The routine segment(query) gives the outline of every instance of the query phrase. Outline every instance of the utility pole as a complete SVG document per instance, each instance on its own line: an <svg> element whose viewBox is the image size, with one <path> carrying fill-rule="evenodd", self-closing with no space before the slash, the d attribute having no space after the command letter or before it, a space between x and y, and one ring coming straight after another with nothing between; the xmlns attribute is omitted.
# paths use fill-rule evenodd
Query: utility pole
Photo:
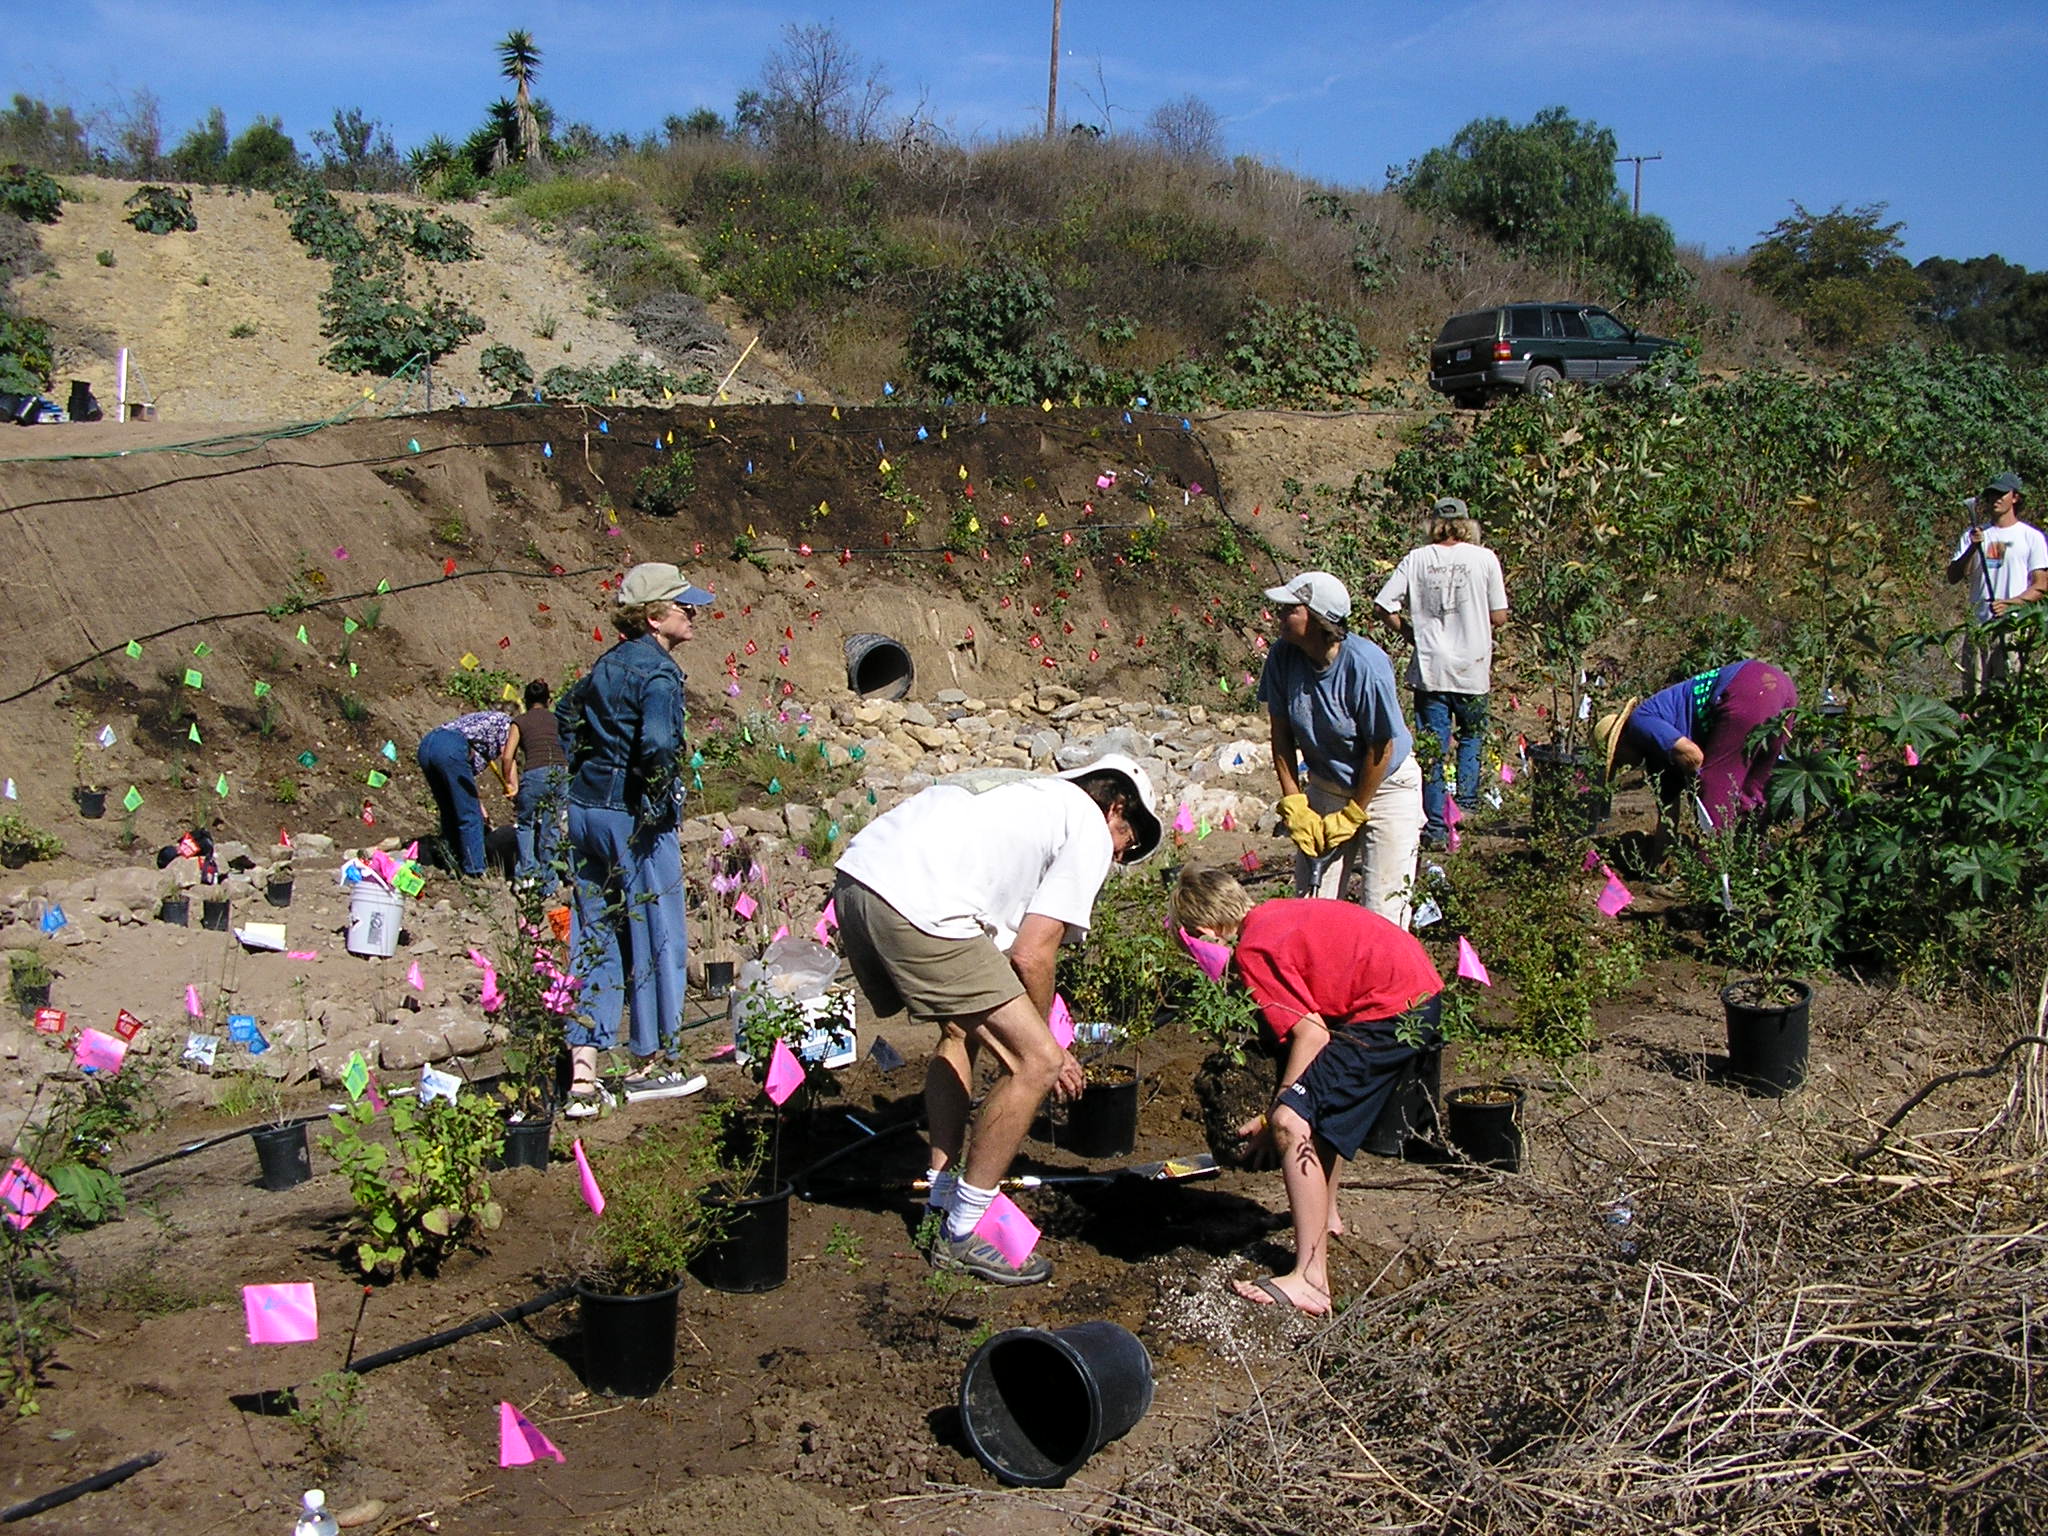
<svg viewBox="0 0 2048 1536"><path fill-rule="evenodd" d="M1646 161L1659 161L1664 157L1659 153L1649 155L1626 155L1616 157L1615 164L1632 163L1634 167L1634 191L1632 209L1633 213L1640 215L1642 165Z"/></svg>
<svg viewBox="0 0 2048 1536"><path fill-rule="evenodd" d="M1062 0L1053 0L1048 95L1045 132L1049 139L1057 134L1057 105L1060 50Z"/></svg>

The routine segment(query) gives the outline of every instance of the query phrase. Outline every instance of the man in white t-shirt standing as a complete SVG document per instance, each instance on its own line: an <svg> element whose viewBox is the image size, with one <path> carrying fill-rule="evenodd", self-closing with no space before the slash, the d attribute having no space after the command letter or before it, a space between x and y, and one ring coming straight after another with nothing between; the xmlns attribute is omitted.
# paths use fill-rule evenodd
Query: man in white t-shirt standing
<svg viewBox="0 0 2048 1536"><path fill-rule="evenodd" d="M1975 624L1990 627L2019 605L2048 599L2048 540L2039 529L2018 518L2023 501L2023 483L2018 475L2009 471L1996 476L1974 502L1975 519L1963 533L1946 571L1949 584L1970 580ZM2002 639L1966 636L1962 652L1966 694L2005 679L2010 661Z"/></svg>
<svg viewBox="0 0 2048 1536"><path fill-rule="evenodd" d="M1477 804L1481 746L1486 726L1495 630L1507 620L1508 608L1501 566L1495 553L1479 544L1480 531L1462 499L1444 496L1433 506L1429 545L1409 551L1377 594L1376 603L1394 627L1406 631L1414 647L1405 678L1413 691L1418 732L1417 750L1424 767L1425 845L1441 849L1448 837L1444 768L1455 728L1457 747L1457 801L1467 810ZM1420 738L1421 732L1435 737L1433 750Z"/></svg>
<svg viewBox="0 0 2048 1536"><path fill-rule="evenodd" d="M1130 757L1113 753L1057 776L1019 780L977 794L955 785L933 784L856 833L838 863L834 905L844 951L876 1017L902 1012L941 1024L942 1036L927 1068L925 1098L931 1146L929 1206L945 1221L928 1252L932 1264L1009 1286L1043 1282L1052 1268L1040 1252L1014 1265L976 1230L1047 1094L1077 1096L1085 1082L1073 1055L1055 1042L1048 1027L1058 949L1086 934L1096 896L1113 862L1135 863L1159 847L1161 830L1148 777ZM986 1047L1002 1070L967 1135L975 1058Z"/></svg>

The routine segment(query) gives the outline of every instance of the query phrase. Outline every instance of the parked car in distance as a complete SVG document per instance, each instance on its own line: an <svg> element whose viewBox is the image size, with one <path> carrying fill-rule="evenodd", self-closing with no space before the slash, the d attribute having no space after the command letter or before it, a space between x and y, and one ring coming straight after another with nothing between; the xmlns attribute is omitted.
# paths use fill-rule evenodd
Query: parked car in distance
<svg viewBox="0 0 2048 1536"><path fill-rule="evenodd" d="M1503 391L1549 394L1559 382L1597 383L1623 377L1645 366L1658 352L1681 343L1635 331L1607 310L1593 305L1549 301L1512 303L1456 315L1444 324L1432 349L1428 384L1460 405L1476 407Z"/></svg>

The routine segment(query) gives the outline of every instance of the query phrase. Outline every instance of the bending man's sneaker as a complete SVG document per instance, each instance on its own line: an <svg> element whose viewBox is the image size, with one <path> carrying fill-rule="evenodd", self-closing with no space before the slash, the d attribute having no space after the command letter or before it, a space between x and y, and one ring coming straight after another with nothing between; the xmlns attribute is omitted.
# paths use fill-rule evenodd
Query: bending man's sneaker
<svg viewBox="0 0 2048 1536"><path fill-rule="evenodd" d="M1020 1266L1012 1264L985 1238L973 1232L962 1238L951 1238L941 1228L928 1253L933 1267L967 1274L993 1284L1015 1286L1043 1283L1051 1278L1052 1264L1041 1252L1035 1251Z"/></svg>

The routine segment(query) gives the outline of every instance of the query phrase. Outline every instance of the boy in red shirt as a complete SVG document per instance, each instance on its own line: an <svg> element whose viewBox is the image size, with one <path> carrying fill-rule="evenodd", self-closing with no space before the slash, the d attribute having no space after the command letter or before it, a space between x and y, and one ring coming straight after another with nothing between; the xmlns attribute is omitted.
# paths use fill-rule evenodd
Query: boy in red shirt
<svg viewBox="0 0 2048 1536"><path fill-rule="evenodd" d="M1210 977L1222 982L1226 967L1234 967L1286 1054L1271 1112L1237 1128L1250 1161L1280 1159L1296 1237L1297 1265L1286 1274L1232 1284L1239 1295L1264 1304L1284 1302L1314 1316L1331 1311L1326 1251L1336 1210L1337 1158L1353 1158L1392 1095L1411 1059L1442 1044L1437 1029L1441 981L1421 944L1403 928L1353 903L1315 899L1275 899L1256 906L1231 873L1214 868L1183 870L1171 903L1182 937Z"/></svg>

